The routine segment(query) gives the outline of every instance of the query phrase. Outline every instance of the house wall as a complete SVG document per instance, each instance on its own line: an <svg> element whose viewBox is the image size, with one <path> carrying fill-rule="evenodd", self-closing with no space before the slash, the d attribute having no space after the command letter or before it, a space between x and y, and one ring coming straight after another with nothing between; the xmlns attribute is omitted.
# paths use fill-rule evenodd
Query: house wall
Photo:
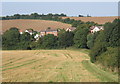
<svg viewBox="0 0 120 84"><path fill-rule="evenodd" d="M55 36L59 35L58 34L58 32L46 32L46 34L53 34Z"/></svg>
<svg viewBox="0 0 120 84"><path fill-rule="evenodd" d="M47 33L44 32L40 32L40 35L43 36Z"/></svg>
<svg viewBox="0 0 120 84"><path fill-rule="evenodd" d="M41 32L40 35L43 36L49 34L53 34L54 36L58 36L58 32L56 31L53 31L49 32Z"/></svg>

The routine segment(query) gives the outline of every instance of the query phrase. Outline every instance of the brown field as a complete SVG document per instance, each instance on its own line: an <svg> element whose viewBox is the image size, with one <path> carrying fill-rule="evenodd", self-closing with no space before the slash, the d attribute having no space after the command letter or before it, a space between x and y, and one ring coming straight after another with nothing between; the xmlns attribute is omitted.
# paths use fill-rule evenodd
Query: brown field
<svg viewBox="0 0 120 84"><path fill-rule="evenodd" d="M119 17L116 16L113 16L109 17L62 17L63 19L68 18L78 20L85 21L83 22L91 21L95 22L99 24L103 24L107 22L111 22L115 19Z"/></svg>
<svg viewBox="0 0 120 84"><path fill-rule="evenodd" d="M99 82L101 81L99 77L96 76L101 76L101 78L108 78L106 77L105 77L98 72L102 72L96 68L92 70L93 73L95 69L97 72L97 74L94 74L85 68L86 65L87 68L91 68L92 67L88 66L90 64L85 65L85 66L83 65L83 61L88 61L89 59L89 57L87 53L84 53L87 51L69 50L30 50L32 51L26 50L18 50L14 51L2 51L3 55L2 62L2 67L0 65L0 69L2 68L2 77L3 77L2 81L5 82ZM113 76L112 78L114 78ZM104 81L106 81L105 79ZM109 81L111 81L110 79Z"/></svg>
<svg viewBox="0 0 120 84"><path fill-rule="evenodd" d="M67 24L55 21L41 20L24 20L20 19L22 20L3 20L2 23L2 30L3 32L7 30L12 27L16 27L22 30L24 30L30 28L31 28L38 31L43 30L49 27L51 27L53 29L61 28L61 29L65 28L65 29L69 27L71 27L71 25L69 24Z"/></svg>

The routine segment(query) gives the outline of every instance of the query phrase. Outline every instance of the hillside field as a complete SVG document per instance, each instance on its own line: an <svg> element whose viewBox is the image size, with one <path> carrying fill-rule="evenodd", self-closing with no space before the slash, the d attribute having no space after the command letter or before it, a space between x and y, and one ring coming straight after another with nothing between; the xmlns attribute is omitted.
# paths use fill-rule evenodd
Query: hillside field
<svg viewBox="0 0 120 84"><path fill-rule="evenodd" d="M105 24L107 22L111 22L115 19L119 17L116 16L112 16L108 17L62 17L63 19L68 18L72 19L79 20L86 22L88 21L92 21L99 24Z"/></svg>
<svg viewBox="0 0 120 84"><path fill-rule="evenodd" d="M30 20L24 19L20 19L16 20L2 20L2 24L1 23L0 26L2 25L2 29L3 32L7 30L12 27L16 27L22 30L28 29L31 28L38 31L48 29L46 28L51 27L53 29L61 28L61 29L65 28L64 29L71 27L71 25L69 24L67 24L55 21L41 20L32 20L28 19Z"/></svg>
<svg viewBox="0 0 120 84"><path fill-rule="evenodd" d="M3 56L2 57L2 66L0 66L0 70L2 67L2 77L3 77L2 81L5 82L109 82L118 81L117 78L117 76L107 72L103 71L95 66L94 64L90 63L89 58L89 57L86 50L30 50L13 50L9 51L5 50L7 51L2 51Z"/></svg>

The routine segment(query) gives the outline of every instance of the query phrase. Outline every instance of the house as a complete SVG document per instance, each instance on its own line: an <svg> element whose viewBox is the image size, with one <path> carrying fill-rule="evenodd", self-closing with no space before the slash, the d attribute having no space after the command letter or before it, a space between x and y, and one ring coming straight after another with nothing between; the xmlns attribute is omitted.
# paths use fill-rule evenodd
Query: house
<svg viewBox="0 0 120 84"><path fill-rule="evenodd" d="M33 30L31 29L26 29L25 32L30 33L28 34L33 35Z"/></svg>
<svg viewBox="0 0 120 84"><path fill-rule="evenodd" d="M39 40L40 36L41 35L37 34L33 37L37 40Z"/></svg>
<svg viewBox="0 0 120 84"><path fill-rule="evenodd" d="M103 26L91 26L90 28L90 32L93 33L103 30L104 30Z"/></svg>
<svg viewBox="0 0 120 84"><path fill-rule="evenodd" d="M20 32L18 33L23 34L23 31L21 30L18 31Z"/></svg>
<svg viewBox="0 0 120 84"><path fill-rule="evenodd" d="M69 28L68 28L65 30L70 32L75 30L77 28L75 27L71 27Z"/></svg>
<svg viewBox="0 0 120 84"><path fill-rule="evenodd" d="M51 30L53 29L48 29L40 31L40 36L43 36L49 34L53 34L54 36L58 36L58 30L57 29Z"/></svg>

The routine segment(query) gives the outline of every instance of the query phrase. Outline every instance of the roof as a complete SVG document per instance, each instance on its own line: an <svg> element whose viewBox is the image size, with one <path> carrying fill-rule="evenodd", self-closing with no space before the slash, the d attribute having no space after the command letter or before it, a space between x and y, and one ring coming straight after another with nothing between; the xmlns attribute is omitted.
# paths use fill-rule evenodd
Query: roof
<svg viewBox="0 0 120 84"><path fill-rule="evenodd" d="M24 32L21 30L19 30L19 32Z"/></svg>
<svg viewBox="0 0 120 84"><path fill-rule="evenodd" d="M44 30L39 31L41 32L57 32L59 30L55 29L48 29Z"/></svg>
<svg viewBox="0 0 120 84"><path fill-rule="evenodd" d="M91 26L90 29L94 29L96 27L100 29L104 27L102 26Z"/></svg>
<svg viewBox="0 0 120 84"><path fill-rule="evenodd" d="M68 31L70 29L72 31L73 31L77 28L75 27L71 27L69 28L67 28L66 31Z"/></svg>

